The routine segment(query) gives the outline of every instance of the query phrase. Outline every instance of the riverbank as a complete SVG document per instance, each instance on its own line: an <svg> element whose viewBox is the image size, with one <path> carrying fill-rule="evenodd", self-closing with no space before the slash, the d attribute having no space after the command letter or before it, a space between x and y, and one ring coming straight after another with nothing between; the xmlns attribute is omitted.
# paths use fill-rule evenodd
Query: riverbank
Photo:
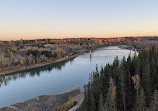
<svg viewBox="0 0 158 111"><path fill-rule="evenodd" d="M0 72L0 76L3 75L11 74L14 73L22 71L31 69L44 66L49 65L51 64L60 62L71 59L72 58L76 57L81 54L78 54L80 53L69 56L66 56L66 57L51 61L42 63L35 64L28 66L15 67L7 70L1 70Z"/></svg>
<svg viewBox="0 0 158 111"><path fill-rule="evenodd" d="M88 49L83 49L79 52L76 54L66 56L62 58L46 62L35 64L34 64L27 66L21 66L17 67L7 68L2 70L1 68L0 72L0 76L5 75L7 75L23 71L32 69L45 66L55 63L61 62L64 61L77 57L77 56L87 52L90 50L93 51L97 49L97 48L101 48L99 47L94 47L96 48ZM103 45L102 47L104 47Z"/></svg>
<svg viewBox="0 0 158 111"><path fill-rule="evenodd" d="M51 111L58 106L62 105L69 101L69 97L70 95L76 100L81 99L81 96L79 96L83 93L81 93L79 87L78 89L70 90L72 91L65 92L61 94L53 95L47 95L39 96L35 98L28 100L27 100L23 102L17 103L7 107L1 108L0 111Z"/></svg>
<svg viewBox="0 0 158 111"><path fill-rule="evenodd" d="M126 49L139 52L139 51L143 51L145 49L141 48L138 48L133 46L125 45L118 45L118 47L122 49Z"/></svg>

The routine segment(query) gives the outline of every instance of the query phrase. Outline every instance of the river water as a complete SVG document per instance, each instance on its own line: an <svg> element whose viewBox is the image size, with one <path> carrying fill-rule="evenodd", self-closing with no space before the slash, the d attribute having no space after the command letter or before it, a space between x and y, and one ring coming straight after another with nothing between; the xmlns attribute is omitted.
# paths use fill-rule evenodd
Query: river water
<svg viewBox="0 0 158 111"><path fill-rule="evenodd" d="M116 46L110 46L108 47L100 48L90 54L91 53L86 53L84 54L69 60L57 63L42 67L20 72L13 75L9 75L0 77L0 81L2 82L0 89L0 108L6 106L32 98L42 95L56 94L59 93L73 89L79 87L81 87L88 82L89 78L89 73L91 73L96 68L96 64L100 67L101 65L104 66L108 63L110 63L111 64L117 55L120 60L123 56L127 57L130 53L130 50L122 49L121 49ZM134 53L132 50L131 52L132 56Z"/></svg>

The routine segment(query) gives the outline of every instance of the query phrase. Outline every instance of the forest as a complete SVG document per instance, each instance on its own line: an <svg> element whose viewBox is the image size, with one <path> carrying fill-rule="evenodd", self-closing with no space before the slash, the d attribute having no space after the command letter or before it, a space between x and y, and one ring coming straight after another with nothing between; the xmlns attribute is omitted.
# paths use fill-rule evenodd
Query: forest
<svg viewBox="0 0 158 111"><path fill-rule="evenodd" d="M154 47L150 47L150 48L144 50L133 56L129 55L128 58L123 57L123 59L119 61L117 56L112 64L108 64L100 69L96 65L96 70L91 73L89 77L89 82L88 84L84 86L84 96L85 98L82 105L84 111L158 111L158 49Z"/></svg>

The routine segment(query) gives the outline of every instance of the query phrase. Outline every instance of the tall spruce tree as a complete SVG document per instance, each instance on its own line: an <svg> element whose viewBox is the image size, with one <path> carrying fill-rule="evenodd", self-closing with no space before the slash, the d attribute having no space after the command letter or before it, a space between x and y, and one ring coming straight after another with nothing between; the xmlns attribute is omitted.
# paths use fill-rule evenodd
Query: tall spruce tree
<svg viewBox="0 0 158 111"><path fill-rule="evenodd" d="M98 111L105 111L103 98L103 94L101 92L99 104L99 108Z"/></svg>
<svg viewBox="0 0 158 111"><path fill-rule="evenodd" d="M158 92L155 88L155 90L151 99L150 107L150 111L158 111Z"/></svg>
<svg viewBox="0 0 158 111"><path fill-rule="evenodd" d="M141 93L137 94L136 99L134 111L146 111L145 97L144 93L144 89L142 88L141 87L140 92Z"/></svg>
<svg viewBox="0 0 158 111"><path fill-rule="evenodd" d="M109 84L109 89L107 95L107 99L106 97L104 108L105 106L105 111L116 111L116 104L115 100L116 96L115 98L116 94L116 87L113 79L111 78L110 77Z"/></svg>
<svg viewBox="0 0 158 111"><path fill-rule="evenodd" d="M150 77L150 66L148 62L148 60L146 64L145 63L144 74L142 76L143 86L145 93L146 99L146 103L147 107L149 107L151 94L151 90Z"/></svg>

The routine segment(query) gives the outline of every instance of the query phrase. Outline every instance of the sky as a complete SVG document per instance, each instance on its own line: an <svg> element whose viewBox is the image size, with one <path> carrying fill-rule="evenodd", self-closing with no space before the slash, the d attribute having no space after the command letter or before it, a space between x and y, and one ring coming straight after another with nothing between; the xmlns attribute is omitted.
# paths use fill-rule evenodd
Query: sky
<svg viewBox="0 0 158 111"><path fill-rule="evenodd" d="M11 40L26 39L49 38L59 38L80 37L112 37L135 36L153 36L158 35L158 0L0 0L0 40Z"/></svg>

